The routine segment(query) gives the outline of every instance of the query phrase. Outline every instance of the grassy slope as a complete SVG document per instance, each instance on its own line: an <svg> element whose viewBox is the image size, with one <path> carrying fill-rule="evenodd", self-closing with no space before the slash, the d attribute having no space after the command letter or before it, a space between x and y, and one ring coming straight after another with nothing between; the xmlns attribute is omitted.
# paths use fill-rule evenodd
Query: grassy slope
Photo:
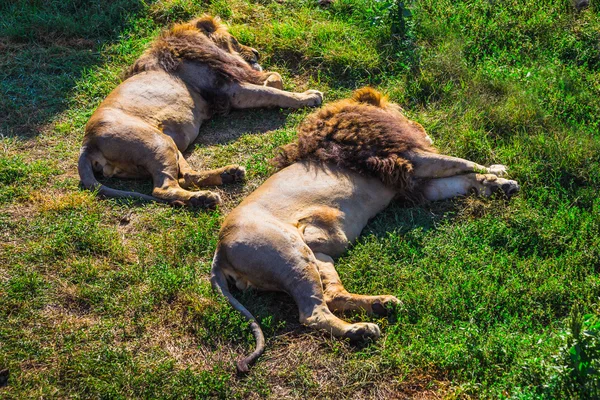
<svg viewBox="0 0 600 400"><path fill-rule="evenodd" d="M571 309L598 315L600 252L600 50L600 20L597 7L575 15L562 0L509 2L424 0L415 5L406 40L393 39L386 1L338 0L328 9L321 9L311 0L281 2L167 0L147 1L21 1L0 6L0 90L0 203L0 369L10 369L9 386L0 389L0 397L304 397L501 396L520 398L574 396L585 392L585 378L576 379L562 346L568 345ZM245 380L234 377L232 360L249 349L253 342L241 318L211 293L206 277L221 217L272 172L266 162L278 145L288 142L306 111L248 111L208 122L189 160L196 166L214 166L233 161L246 165L251 174L247 184L222 189L226 204L215 213L100 200L79 189L75 164L84 124L103 97L118 83L120 72L137 57L154 35L169 22L187 19L204 12L222 15L240 40L263 50L263 65L284 75L288 89L316 88L325 91L328 101L345 96L354 88L368 83L385 90L431 133L441 151L487 164L504 163L523 187L521 195L511 201L467 199L412 208L395 205L371 222L356 246L336 264L347 288L360 293L393 293L405 303L396 317L380 321L385 336L378 342L359 349L299 326L293 303L284 295L247 293L237 295L261 319L269 349ZM113 181L111 186L149 191L148 183Z"/></svg>

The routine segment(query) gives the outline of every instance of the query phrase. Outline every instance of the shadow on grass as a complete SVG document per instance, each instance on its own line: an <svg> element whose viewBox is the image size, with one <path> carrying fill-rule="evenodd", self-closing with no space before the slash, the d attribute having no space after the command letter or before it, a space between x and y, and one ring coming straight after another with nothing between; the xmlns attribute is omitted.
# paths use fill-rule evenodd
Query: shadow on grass
<svg viewBox="0 0 600 400"><path fill-rule="evenodd" d="M414 230L419 229L426 231L431 229L435 229L436 225L445 221L452 220L457 217L460 211L464 209L463 200L459 199L428 203L421 205L417 205L399 200L394 202L385 210L376 216L363 230L362 235L373 235L379 238L383 238L387 237L391 230L402 235Z"/></svg>
<svg viewBox="0 0 600 400"><path fill-rule="evenodd" d="M99 49L108 43L116 41L121 33L130 25L132 18L144 8L144 1L117 0L109 2L94 0L70 0L64 1L51 0L47 1L27 1L3 2L0 6L0 50L2 56L0 63L0 135L25 139L37 136L51 119L68 107L68 98L77 80L81 78L84 71L102 62Z"/></svg>
<svg viewBox="0 0 600 400"><path fill-rule="evenodd" d="M264 109L256 109L252 110L236 110L225 116L218 116L204 123L196 140L184 153L185 156L191 154L197 147L227 144L236 140L244 134L262 134L283 127L290 112L289 110Z"/></svg>

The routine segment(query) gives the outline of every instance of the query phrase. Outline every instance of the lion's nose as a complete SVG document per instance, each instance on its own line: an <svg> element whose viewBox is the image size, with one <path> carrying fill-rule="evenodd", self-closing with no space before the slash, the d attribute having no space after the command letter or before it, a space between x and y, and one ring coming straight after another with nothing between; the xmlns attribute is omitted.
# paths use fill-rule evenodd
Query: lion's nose
<svg viewBox="0 0 600 400"><path fill-rule="evenodd" d="M257 62L260 58L260 54L257 49L252 48L251 50L255 57Z"/></svg>

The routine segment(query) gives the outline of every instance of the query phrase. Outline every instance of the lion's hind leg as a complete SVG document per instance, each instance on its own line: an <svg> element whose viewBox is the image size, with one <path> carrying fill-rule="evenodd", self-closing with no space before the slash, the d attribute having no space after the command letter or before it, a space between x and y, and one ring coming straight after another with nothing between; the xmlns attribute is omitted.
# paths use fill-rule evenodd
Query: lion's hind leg
<svg viewBox="0 0 600 400"><path fill-rule="evenodd" d="M178 181L180 186L185 189L191 189L209 186L218 186L224 184L242 181L245 179L246 172L245 168L238 165L230 165L211 170L201 171L194 171L179 151L178 163L179 167L179 177Z"/></svg>
<svg viewBox="0 0 600 400"><path fill-rule="evenodd" d="M377 325L370 323L355 323L351 324L344 321L333 314L329 308L326 301L327 297L324 292L317 260L310 249L306 246L303 251L310 255L303 260L298 260L297 271L299 279L294 279L295 283L287 288L288 293L295 299L300 311L300 322L315 329L326 331L337 337L349 338L352 342L367 339L377 339L380 335L380 330Z"/></svg>
<svg viewBox="0 0 600 400"><path fill-rule="evenodd" d="M218 195L207 191L201 192L191 192L180 187L178 180L179 173L178 156L179 151L173 139L145 121L128 115L120 111L113 110L100 116L88 133L89 138L84 146L86 153L83 162L80 162L80 167L85 167L86 160L91 164L89 169L101 172L108 177L114 176L127 178L152 177L154 186L152 196L148 196L133 192L118 191L101 186L101 193L109 197L132 198L142 198L146 200L162 201L176 205L186 205L206 207L212 207L221 202ZM93 189L99 185L88 179Z"/></svg>
<svg viewBox="0 0 600 400"><path fill-rule="evenodd" d="M325 300L330 310L335 312L358 311L364 311L371 315L386 316L391 308L398 306L401 302L395 297L390 295L370 296L349 293L343 286L334 265L333 259L329 256L322 253L315 253L318 269L320 274L324 292Z"/></svg>
<svg viewBox="0 0 600 400"><path fill-rule="evenodd" d="M140 158L139 164L143 166L152 177L154 186L152 194L155 197L166 201L174 205L180 205L210 208L214 207L221 202L219 195L209 191L198 191L194 192L183 189L180 185L178 180L179 172L179 152L172 138L160 132L156 132L150 145L146 145L146 142L141 142L145 145L139 147L137 151L137 157Z"/></svg>
<svg viewBox="0 0 600 400"><path fill-rule="evenodd" d="M228 230L227 239L220 244L230 265L237 275L245 277L253 287L265 290L278 290L287 292L298 305L300 322L312 328L325 331L337 337L345 337L354 341L369 338L375 339L381 335L377 325L370 323L359 323L351 324L335 316L329 309L326 303L316 258L311 250L304 242L295 227L278 222L269 223L269 216L253 215L254 221L237 221L234 228Z"/></svg>

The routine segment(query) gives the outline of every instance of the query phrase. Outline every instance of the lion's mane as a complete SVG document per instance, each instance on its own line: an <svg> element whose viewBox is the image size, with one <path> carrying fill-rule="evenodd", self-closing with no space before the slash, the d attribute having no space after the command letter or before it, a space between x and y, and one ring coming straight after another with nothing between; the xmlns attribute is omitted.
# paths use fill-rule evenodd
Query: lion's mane
<svg viewBox="0 0 600 400"><path fill-rule="evenodd" d="M399 195L413 199L420 197L415 189L415 182L411 177L412 163L402 155L408 151L419 150L436 152L427 139L426 134L421 125L408 119L401 114L397 106L387 103L386 98L372 88L363 88L356 91L351 99L335 102L308 116L298 129L298 137L296 141L280 148L279 153L272 161L279 169L301 160L309 160L333 164L365 175L377 177L385 184L398 190Z"/></svg>
<svg viewBox="0 0 600 400"><path fill-rule="evenodd" d="M232 82L244 82L258 84L262 84L264 74L251 68L246 62L222 49L215 42L219 43L226 40L229 35L227 28L217 17L205 16L186 23L177 24L165 31L155 40L151 46L129 69L125 74L126 78L145 71L162 70L170 73L175 72L181 63L185 60L194 61L206 65L217 74L221 84Z"/></svg>

